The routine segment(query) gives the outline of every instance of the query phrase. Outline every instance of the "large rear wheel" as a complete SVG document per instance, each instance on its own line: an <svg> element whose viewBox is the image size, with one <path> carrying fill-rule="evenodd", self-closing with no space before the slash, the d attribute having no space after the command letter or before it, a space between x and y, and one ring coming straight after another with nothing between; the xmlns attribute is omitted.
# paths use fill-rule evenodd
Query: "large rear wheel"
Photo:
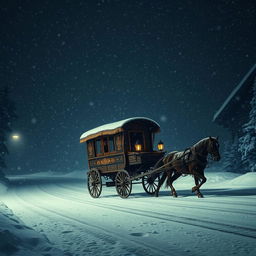
<svg viewBox="0 0 256 256"><path fill-rule="evenodd" d="M142 184L145 191L147 193L151 195L155 194L155 192L159 184L160 179L160 175L158 174L153 175L155 174L151 175L149 175L143 176L142 180Z"/></svg>
<svg viewBox="0 0 256 256"><path fill-rule="evenodd" d="M88 190L90 194L93 198L98 198L100 196L102 189L102 183L101 176L99 171L95 169L88 171L88 178L87 180Z"/></svg>
<svg viewBox="0 0 256 256"><path fill-rule="evenodd" d="M116 190L118 194L121 198L126 198L130 195L132 188L132 183L130 179L130 176L128 172L124 170L121 170L120 172L119 170L116 176L115 181Z"/></svg>

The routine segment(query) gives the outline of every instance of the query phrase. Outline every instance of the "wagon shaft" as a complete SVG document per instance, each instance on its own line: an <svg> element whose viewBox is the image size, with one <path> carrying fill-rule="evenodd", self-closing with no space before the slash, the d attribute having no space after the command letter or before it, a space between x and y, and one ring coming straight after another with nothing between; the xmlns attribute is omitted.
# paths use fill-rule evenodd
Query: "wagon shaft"
<svg viewBox="0 0 256 256"><path fill-rule="evenodd" d="M167 170L171 169L166 166L171 164L169 164L169 163L167 164L162 166L156 169L151 169L145 172L138 175L133 176L129 179L131 179L131 181L137 180L144 177L145 176L147 176L155 174L161 173L165 171L169 171Z"/></svg>

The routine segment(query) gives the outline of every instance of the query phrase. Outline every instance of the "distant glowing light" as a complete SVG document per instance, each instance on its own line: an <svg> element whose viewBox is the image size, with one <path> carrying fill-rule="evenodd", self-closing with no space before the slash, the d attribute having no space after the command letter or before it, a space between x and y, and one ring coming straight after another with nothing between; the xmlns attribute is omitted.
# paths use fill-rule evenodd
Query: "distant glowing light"
<svg viewBox="0 0 256 256"><path fill-rule="evenodd" d="M20 136L18 134L14 134L13 136L12 134L12 139L16 141L20 139Z"/></svg>

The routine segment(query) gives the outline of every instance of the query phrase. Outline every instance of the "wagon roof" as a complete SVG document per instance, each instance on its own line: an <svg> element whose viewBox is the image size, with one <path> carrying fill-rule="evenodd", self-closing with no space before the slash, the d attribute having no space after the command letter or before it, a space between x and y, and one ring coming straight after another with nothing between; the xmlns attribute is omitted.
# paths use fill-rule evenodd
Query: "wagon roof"
<svg viewBox="0 0 256 256"><path fill-rule="evenodd" d="M152 129L153 132L159 132L160 130L160 125L152 119L144 117L134 117L112 123L106 124L87 131L81 135L80 139L80 143L84 142L90 139L91 139L104 135L111 135L125 130L125 126L128 124L135 123L138 121L146 122Z"/></svg>

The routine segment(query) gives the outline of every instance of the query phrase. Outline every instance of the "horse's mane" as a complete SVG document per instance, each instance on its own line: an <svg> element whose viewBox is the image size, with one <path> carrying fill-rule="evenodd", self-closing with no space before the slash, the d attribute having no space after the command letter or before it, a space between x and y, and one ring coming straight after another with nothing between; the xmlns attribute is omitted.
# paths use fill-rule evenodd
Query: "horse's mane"
<svg viewBox="0 0 256 256"><path fill-rule="evenodd" d="M208 137L201 139L201 140L192 146L191 148L192 152L194 150L196 152L200 151L206 148L207 147L210 140L214 140L217 141L217 138L215 137Z"/></svg>
<svg viewBox="0 0 256 256"><path fill-rule="evenodd" d="M202 139L192 146L194 148L198 148L196 147L201 146L207 143L208 143L209 137L204 138Z"/></svg>

